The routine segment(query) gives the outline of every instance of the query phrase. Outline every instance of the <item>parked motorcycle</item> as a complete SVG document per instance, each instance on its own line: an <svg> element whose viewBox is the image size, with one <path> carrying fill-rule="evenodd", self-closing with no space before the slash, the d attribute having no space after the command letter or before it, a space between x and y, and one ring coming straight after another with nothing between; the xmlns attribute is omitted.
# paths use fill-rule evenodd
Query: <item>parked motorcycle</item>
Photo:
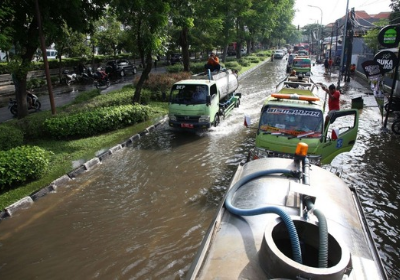
<svg viewBox="0 0 400 280"><path fill-rule="evenodd" d="M92 68L90 67L89 67L85 69L78 78L79 82L83 84L90 84L94 82L95 76L94 78L95 73L92 72Z"/></svg>
<svg viewBox="0 0 400 280"><path fill-rule="evenodd" d="M400 97L394 96L393 96L391 105L390 107L390 112L396 111L400 111ZM387 102L384 106L386 112L388 112L389 110L389 102Z"/></svg>
<svg viewBox="0 0 400 280"><path fill-rule="evenodd" d="M395 111L394 114L395 114L395 118L392 124L391 128L394 133L398 135L400 135L400 112Z"/></svg>
<svg viewBox="0 0 400 280"><path fill-rule="evenodd" d="M63 72L63 76L61 82L62 83L68 85L70 85L79 81L79 79L78 75L74 72L68 71L70 70L65 69Z"/></svg>
<svg viewBox="0 0 400 280"><path fill-rule="evenodd" d="M28 110L34 109L35 111L39 111L41 107L41 104L38 98L35 94L31 93L28 93L28 97L26 98L31 98L32 100L32 106L27 108L29 109ZM8 108L13 115L16 116L18 115L18 108L16 99L14 99L10 98L8 106ZM29 105L29 100L28 103Z"/></svg>

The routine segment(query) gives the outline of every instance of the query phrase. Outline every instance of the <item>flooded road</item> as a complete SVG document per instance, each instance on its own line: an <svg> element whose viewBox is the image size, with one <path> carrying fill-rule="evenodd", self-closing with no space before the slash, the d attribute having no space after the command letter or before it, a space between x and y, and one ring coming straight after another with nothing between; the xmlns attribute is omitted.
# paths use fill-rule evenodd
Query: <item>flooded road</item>
<svg viewBox="0 0 400 280"><path fill-rule="evenodd" d="M243 115L248 114L257 122L261 105L266 97L285 76L286 61L276 61L265 64L241 80L238 92L242 93L241 106L217 127L203 133L184 133L170 130L166 123L131 146L119 151L89 172L82 175L33 204L28 210L19 211L11 218L0 223L0 279L183 279L239 163L245 159L248 151L254 144L255 130L243 127ZM337 157L327 169L343 170L342 177L349 184L356 187L359 191L367 217L390 279L400 279L398 244L399 225L397 219L399 215L399 181L396 172L400 154L399 138L393 135L381 133L380 115L375 108L364 108L361 114L359 134L356 145L351 152ZM342 98L342 108L349 108L352 96L363 94L357 89L350 89ZM315 81L329 83L322 75L322 66L317 66L313 69Z"/></svg>

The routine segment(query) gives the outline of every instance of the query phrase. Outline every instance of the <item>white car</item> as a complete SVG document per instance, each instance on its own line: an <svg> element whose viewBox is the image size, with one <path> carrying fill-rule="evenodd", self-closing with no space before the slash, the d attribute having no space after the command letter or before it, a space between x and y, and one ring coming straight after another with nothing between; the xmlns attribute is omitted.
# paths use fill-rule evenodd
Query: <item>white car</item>
<svg viewBox="0 0 400 280"><path fill-rule="evenodd" d="M283 59L283 58L285 54L283 50L276 50L274 53L274 58L279 59Z"/></svg>

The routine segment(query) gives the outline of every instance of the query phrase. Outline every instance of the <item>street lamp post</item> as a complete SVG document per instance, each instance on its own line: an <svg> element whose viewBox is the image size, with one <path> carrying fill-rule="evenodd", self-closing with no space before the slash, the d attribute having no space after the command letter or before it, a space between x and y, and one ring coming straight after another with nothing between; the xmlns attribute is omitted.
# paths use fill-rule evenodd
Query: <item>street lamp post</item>
<svg viewBox="0 0 400 280"><path fill-rule="evenodd" d="M320 32L320 36L319 41L322 41L323 32L322 25L323 27L322 23L323 13L321 8L317 6L309 5L307 6L312 7L319 9L321 13L321 20L320 24L321 24L320 30L321 28ZM322 46L318 45L319 52L321 55L321 47Z"/></svg>

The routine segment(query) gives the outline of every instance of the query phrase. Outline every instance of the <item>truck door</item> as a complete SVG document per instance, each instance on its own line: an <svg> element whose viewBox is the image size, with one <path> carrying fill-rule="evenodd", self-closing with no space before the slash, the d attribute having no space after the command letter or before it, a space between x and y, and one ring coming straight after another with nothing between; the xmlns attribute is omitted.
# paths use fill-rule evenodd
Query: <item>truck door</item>
<svg viewBox="0 0 400 280"><path fill-rule="evenodd" d="M337 155L341 153L350 151L354 145L357 137L358 129L359 115L358 110L349 110L337 111L332 115L324 129L324 133L320 149L321 159L321 164L329 164Z"/></svg>

